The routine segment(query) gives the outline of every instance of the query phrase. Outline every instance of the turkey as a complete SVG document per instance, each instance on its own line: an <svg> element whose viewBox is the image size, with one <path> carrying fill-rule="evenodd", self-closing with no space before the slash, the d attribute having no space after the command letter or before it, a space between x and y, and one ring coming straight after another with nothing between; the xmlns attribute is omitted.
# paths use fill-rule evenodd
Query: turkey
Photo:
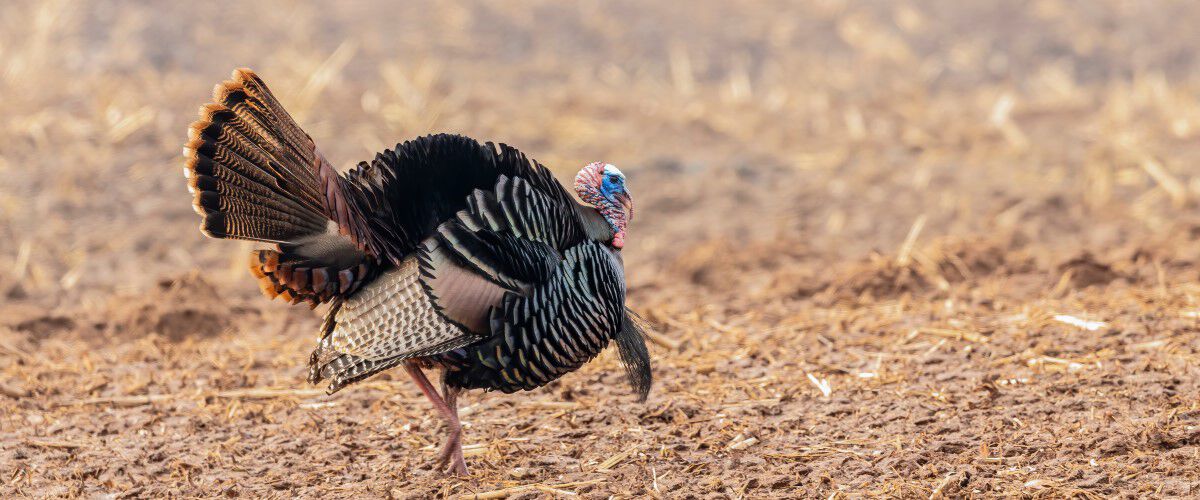
<svg viewBox="0 0 1200 500"><path fill-rule="evenodd" d="M650 362L639 320L626 306L622 250L634 208L621 170L602 161L584 166L573 180L579 204L546 168L508 145L482 144L461 135L431 135L404 142L343 174L334 168L254 72L243 68L215 88L212 102L202 107L184 148L186 177L203 233L214 238L250 240L274 245L253 253L250 268L265 295L294 303L329 304L307 370L310 383L328 382L327 393L401 365L445 420L450 432L437 464L449 473L466 474L456 400L464 389L509 392L533 390L579 368L615 340L627 377L643 402L651 386ZM424 374L427 369L441 369L441 393Z"/></svg>

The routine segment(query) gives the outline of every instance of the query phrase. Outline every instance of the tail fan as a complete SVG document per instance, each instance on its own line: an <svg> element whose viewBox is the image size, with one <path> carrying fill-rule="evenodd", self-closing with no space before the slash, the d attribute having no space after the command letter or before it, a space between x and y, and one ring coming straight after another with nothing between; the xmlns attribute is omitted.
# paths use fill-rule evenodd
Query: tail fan
<svg viewBox="0 0 1200 500"><path fill-rule="evenodd" d="M247 69L239 69L226 81L214 87L213 102L200 108L200 119L191 125L184 153L187 159L184 171L193 197L193 209L204 218L200 228L209 237L277 243L277 250L259 250L252 255L251 268L265 294L295 303L308 301L312 306L355 291L376 274L377 263L346 237L337 222L352 220L336 187L339 175L257 75Z"/></svg>
<svg viewBox="0 0 1200 500"><path fill-rule="evenodd" d="M295 242L302 237L326 232L330 222L324 208L319 169L324 162L311 139L281 106L263 82L251 70L241 69L233 72L232 78L216 86L213 102L200 108L201 119L192 124L184 152L187 159L185 170L194 199L193 208L204 217L201 230L210 237L241 239L278 243Z"/></svg>

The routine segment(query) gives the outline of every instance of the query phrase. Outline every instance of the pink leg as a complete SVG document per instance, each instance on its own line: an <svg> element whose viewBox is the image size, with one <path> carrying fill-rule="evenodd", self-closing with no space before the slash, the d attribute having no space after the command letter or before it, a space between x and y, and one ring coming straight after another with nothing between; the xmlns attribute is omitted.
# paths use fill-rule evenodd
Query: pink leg
<svg viewBox="0 0 1200 500"><path fill-rule="evenodd" d="M445 471L463 475L469 475L461 449L461 437L462 429L458 418L456 404L457 391L446 390L449 403L441 397L417 364L407 360L404 364L406 370L421 390L447 422L450 429L450 435L439 460L439 465L449 465ZM449 463L453 458L453 464Z"/></svg>
<svg viewBox="0 0 1200 500"><path fill-rule="evenodd" d="M457 415L457 396L460 390L449 387L443 380L443 397L448 407L454 410L453 422L450 435L440 455L439 462L447 467L447 471L452 470L456 473L466 475L468 474L463 453L461 440L462 432L461 424Z"/></svg>

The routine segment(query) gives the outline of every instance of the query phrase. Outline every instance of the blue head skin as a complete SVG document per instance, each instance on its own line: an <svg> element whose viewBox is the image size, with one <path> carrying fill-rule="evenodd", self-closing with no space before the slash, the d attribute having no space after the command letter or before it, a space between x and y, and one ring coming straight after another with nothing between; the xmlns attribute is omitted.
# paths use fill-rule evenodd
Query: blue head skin
<svg viewBox="0 0 1200 500"><path fill-rule="evenodd" d="M601 174L601 182L600 189L601 195L608 200L624 208L629 219L632 219L632 200L626 186L624 174L615 166L610 164L606 164Z"/></svg>

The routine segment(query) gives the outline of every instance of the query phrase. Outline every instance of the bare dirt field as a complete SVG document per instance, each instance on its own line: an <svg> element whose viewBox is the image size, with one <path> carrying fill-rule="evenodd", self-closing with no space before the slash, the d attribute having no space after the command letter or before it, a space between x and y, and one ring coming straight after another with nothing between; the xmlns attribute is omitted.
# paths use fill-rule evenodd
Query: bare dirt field
<svg viewBox="0 0 1200 500"><path fill-rule="evenodd" d="M1200 12L1191 1L1077 1L727 2L478 2L349 2L319 6L270 1L142 4L129 2L5 2L0 17L0 497L556 497L772 498L779 497L1192 497L1200 494L1200 53L1194 34ZM303 382L320 312L264 299L245 268L249 245L202 238L181 171L186 128L214 84L242 65L258 70L335 163L348 166L412 136L443 130L513 144L566 178L587 161L608 160L628 173L637 208L626 251L630 306L651 321L655 385L647 402L636 403L613 352L542 390L514 395L468 393L462 404L470 479L442 477L431 465L444 434L442 422L403 373L385 374L331 396Z"/></svg>

